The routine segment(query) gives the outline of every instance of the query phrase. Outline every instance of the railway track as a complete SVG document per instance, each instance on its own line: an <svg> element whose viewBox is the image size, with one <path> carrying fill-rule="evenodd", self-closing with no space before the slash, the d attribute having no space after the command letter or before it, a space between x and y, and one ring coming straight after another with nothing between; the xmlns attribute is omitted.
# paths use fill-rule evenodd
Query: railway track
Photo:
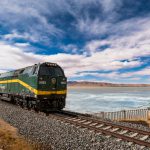
<svg viewBox="0 0 150 150"><path fill-rule="evenodd" d="M47 113L41 112L40 111L41 115L48 115L48 117L51 117L57 120L59 120L65 123L70 124L83 129L87 129L96 133L107 135L108 138L113 137L115 137L118 142L122 140L125 141L127 141L130 145L134 143L135 144L141 145L141 148L147 147L150 148L150 132L142 130L135 128L129 127L122 125L117 124L112 122L107 121L93 118L92 115L79 113L75 112L67 111L62 110L64 111L59 111L51 113Z"/></svg>
<svg viewBox="0 0 150 150"><path fill-rule="evenodd" d="M118 142L122 140L127 141L129 145L134 144L132 143L136 144L141 145L141 148L148 147L150 148L150 132L149 132L135 128L125 126L116 124L111 122L92 118L90 115L86 114L74 113L75 112L65 111L61 111L53 114L49 114L49 116L66 123L77 126L81 128L87 129L96 133L103 134L107 135L108 138L112 136L113 137L117 138L116 141L118 141Z"/></svg>

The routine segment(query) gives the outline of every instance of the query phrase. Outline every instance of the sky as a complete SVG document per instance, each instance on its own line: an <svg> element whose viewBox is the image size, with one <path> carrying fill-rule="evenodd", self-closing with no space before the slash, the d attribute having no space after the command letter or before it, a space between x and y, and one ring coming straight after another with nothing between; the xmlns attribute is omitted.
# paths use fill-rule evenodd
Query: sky
<svg viewBox="0 0 150 150"><path fill-rule="evenodd" d="M66 0L27 0L23 1L19 0L0 0L0 72L3 72L20 68L39 63L40 62L51 62L58 63L64 70L69 81L95 81L102 82L125 83L150 83L150 0Z"/></svg>

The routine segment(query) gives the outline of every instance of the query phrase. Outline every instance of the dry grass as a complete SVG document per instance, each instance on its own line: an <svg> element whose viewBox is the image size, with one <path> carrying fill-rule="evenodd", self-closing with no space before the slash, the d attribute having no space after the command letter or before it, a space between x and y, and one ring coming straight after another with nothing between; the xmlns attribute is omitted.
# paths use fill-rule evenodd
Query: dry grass
<svg viewBox="0 0 150 150"><path fill-rule="evenodd" d="M32 145L26 142L23 138L18 135L17 130L17 129L11 126L5 122L1 120L0 121L0 150L2 149L3 150L34 150L41 149L37 146L39 145L33 144Z"/></svg>

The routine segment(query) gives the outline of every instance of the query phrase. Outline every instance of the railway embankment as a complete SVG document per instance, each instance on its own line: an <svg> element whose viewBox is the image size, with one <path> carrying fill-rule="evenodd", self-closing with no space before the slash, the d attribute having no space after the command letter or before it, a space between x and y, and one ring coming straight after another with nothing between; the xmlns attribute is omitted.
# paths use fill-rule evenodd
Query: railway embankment
<svg viewBox="0 0 150 150"><path fill-rule="evenodd" d="M36 113L33 111L29 111L8 103L0 101L0 118L1 118L9 123L18 129L18 132L22 135L29 141L38 142L41 146L42 144L42 149L47 150L45 149L64 150L68 149L81 150L92 150L90 149L97 150L102 150L100 149L107 150L113 149L116 150L121 150L119 149L126 150L134 150L141 149L141 146L136 144L130 144L126 141L120 140L112 136L107 136L104 134L100 133L96 133L86 128L81 128L78 126L74 126L76 125L66 123L54 117L44 115L44 114L40 113ZM150 131L149 127L142 126L138 126L138 127L148 131ZM149 149L146 147L142 149Z"/></svg>

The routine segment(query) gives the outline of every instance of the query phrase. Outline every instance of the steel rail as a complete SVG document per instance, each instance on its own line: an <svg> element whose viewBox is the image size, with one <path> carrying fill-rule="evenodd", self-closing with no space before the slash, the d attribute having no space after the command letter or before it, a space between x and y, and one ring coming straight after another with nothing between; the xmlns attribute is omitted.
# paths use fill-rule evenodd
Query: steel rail
<svg viewBox="0 0 150 150"><path fill-rule="evenodd" d="M114 131L105 130L101 128L96 128L97 125L98 127L98 124L102 124L107 125L105 124L106 122L108 126L109 125L113 127L123 127L119 125L114 126L116 125L115 124L109 123L105 121L104 122L102 121L99 122L99 121L96 122L95 118L94 120L90 118L86 121L91 121L91 123L89 124L85 124L81 122L77 121L69 120L68 121L69 117L67 119L65 114L65 118L63 115L55 114L51 114L51 116L57 119L62 121L63 122L64 122L78 126L80 126L82 128L86 128L93 131L97 133L101 133L115 137L121 139L125 141L132 142L139 145L143 146L150 147L150 143L142 140L131 137L117 133L113 132ZM127 129L129 128L128 127L126 128L125 126L124 130L125 129L130 131L134 131L134 132L139 133L138 130L135 129L135 130L131 128ZM85 120L88 118L86 117L73 117L75 120L75 118ZM145 134L146 131L142 132L141 131L143 130L140 130L140 134L148 135L150 134ZM93 123L99 123L97 124L96 125L96 126L91 126L89 125ZM122 129L124 128L119 128ZM71 120L71 117L70 118ZM130 129L131 129L131 130L129 130Z"/></svg>
<svg viewBox="0 0 150 150"><path fill-rule="evenodd" d="M75 117L80 117L78 118L84 119L88 121L92 121L94 123L103 124L114 127L117 128L115 127L130 131L136 132L140 134L147 135L149 135L150 137L150 131L146 131L136 128L134 128L123 125L116 124L108 121L97 119L91 117L91 115L79 113L68 111L62 111L60 112L64 115L68 115L71 116L71 115Z"/></svg>
<svg viewBox="0 0 150 150"><path fill-rule="evenodd" d="M105 121L100 120L86 117L86 118L84 116L84 118L81 116L80 118L84 119L87 119L88 122L88 120L93 121L93 123L103 124L114 127L117 128L115 127L120 128L126 130L135 132L141 134L145 135L149 135L150 137L150 132L149 131L145 131L137 128L128 127L123 125L116 124L111 122Z"/></svg>

